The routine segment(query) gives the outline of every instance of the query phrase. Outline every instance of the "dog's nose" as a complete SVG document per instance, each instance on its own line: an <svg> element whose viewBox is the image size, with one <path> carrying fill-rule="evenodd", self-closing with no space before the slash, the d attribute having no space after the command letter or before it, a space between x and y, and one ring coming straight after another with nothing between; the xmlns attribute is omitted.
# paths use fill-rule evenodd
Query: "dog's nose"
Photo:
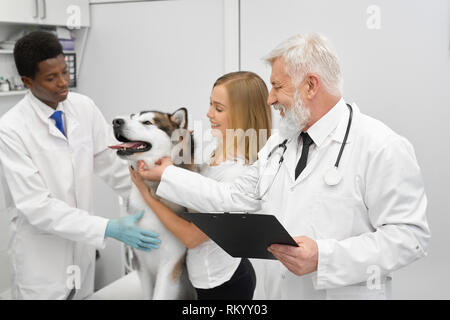
<svg viewBox="0 0 450 320"><path fill-rule="evenodd" d="M122 119L114 119L112 123L113 123L113 127L116 128L117 128L123 125L126 122Z"/></svg>

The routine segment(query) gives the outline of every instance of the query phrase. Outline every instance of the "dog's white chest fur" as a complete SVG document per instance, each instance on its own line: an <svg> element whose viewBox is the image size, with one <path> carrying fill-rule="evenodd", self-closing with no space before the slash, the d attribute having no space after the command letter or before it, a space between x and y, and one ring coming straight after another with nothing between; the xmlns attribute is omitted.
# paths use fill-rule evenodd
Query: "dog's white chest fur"
<svg viewBox="0 0 450 320"><path fill-rule="evenodd" d="M161 242L159 249L153 249L149 252L145 252L140 250L133 250L138 258L138 272L141 280L144 296L148 299L195 299L195 291L189 281L185 263L186 249L183 243L170 232L163 224L152 210L147 205L136 187L133 185L130 195L128 209L130 214L135 214L145 209L145 214L137 224L141 228L157 233ZM177 205L168 202L164 203L174 212L179 212L185 209Z"/></svg>

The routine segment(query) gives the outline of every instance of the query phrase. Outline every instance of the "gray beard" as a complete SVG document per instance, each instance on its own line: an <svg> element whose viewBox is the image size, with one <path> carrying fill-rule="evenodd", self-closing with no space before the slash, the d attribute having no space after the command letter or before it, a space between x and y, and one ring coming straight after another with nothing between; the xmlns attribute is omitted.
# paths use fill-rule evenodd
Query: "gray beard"
<svg viewBox="0 0 450 320"><path fill-rule="evenodd" d="M289 108L287 108L283 105L274 105L274 108L283 110L285 116L280 119L279 126L279 133L283 139L290 139L295 137L299 135L302 130L303 130L310 119L310 112L309 108L305 105L301 98L296 94L294 96L294 101L293 105Z"/></svg>

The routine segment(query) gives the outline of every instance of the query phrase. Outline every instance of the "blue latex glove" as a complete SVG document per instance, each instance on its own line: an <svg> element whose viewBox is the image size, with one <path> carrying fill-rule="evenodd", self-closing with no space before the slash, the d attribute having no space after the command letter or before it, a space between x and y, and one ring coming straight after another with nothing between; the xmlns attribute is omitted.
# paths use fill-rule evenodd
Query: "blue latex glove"
<svg viewBox="0 0 450 320"><path fill-rule="evenodd" d="M110 237L122 242L134 248L146 251L151 251L151 248L158 249L161 242L159 235L153 232L145 230L136 226L136 223L141 219L145 212L143 209L141 212L137 214L109 220L105 233L105 238Z"/></svg>

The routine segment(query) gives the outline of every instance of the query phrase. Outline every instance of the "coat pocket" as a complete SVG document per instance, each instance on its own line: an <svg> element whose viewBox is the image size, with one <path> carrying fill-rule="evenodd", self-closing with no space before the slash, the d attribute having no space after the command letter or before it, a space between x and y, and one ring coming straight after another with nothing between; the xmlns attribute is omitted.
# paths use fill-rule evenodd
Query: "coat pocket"
<svg viewBox="0 0 450 320"><path fill-rule="evenodd" d="M356 211L358 210L358 204L355 199L348 197L341 197L337 195L325 195L321 194L316 196L311 214L311 227L316 239L331 239L342 240L352 236L353 225Z"/></svg>
<svg viewBox="0 0 450 320"><path fill-rule="evenodd" d="M70 260L71 250L69 250L69 241L50 234L29 232L29 233L18 235L15 249L17 260L17 275L19 283L26 286L40 285L51 285L65 283L66 279L66 268Z"/></svg>
<svg viewBox="0 0 450 320"><path fill-rule="evenodd" d="M368 288L365 283L361 283L361 284L331 289L326 290L326 299L329 300L385 300L388 298L388 294L387 289L385 283L381 284L379 288L373 289Z"/></svg>

